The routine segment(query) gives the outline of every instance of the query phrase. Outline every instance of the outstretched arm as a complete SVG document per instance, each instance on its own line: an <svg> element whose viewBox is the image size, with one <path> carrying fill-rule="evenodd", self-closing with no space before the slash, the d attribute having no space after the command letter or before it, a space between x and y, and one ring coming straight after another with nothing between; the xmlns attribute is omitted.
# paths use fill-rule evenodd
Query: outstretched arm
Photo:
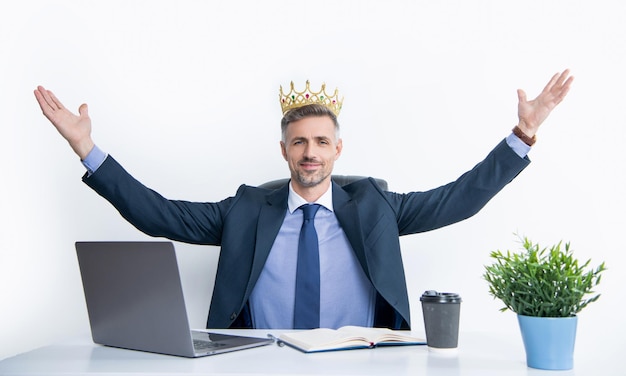
<svg viewBox="0 0 626 376"><path fill-rule="evenodd" d="M87 156L94 146L94 142L91 138L91 121L88 115L88 108L86 104L82 104L79 108L79 116L66 109L51 91L47 90L43 86L38 86L34 93L36 98L43 113L50 122L54 125L57 130L68 142L74 151L82 160Z"/></svg>
<svg viewBox="0 0 626 376"><path fill-rule="evenodd" d="M517 92L519 101L518 106L519 127L530 139L535 135L539 127L552 111L564 98L567 94L573 81L574 77L569 75L569 69L559 73L555 74L548 83L540 94L534 99L529 101L526 97L526 93L519 88Z"/></svg>

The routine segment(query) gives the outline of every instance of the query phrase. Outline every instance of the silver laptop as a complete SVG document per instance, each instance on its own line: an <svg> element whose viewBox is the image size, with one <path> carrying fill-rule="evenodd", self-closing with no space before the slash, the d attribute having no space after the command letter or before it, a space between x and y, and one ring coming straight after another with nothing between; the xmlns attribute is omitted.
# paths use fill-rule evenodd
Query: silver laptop
<svg viewBox="0 0 626 376"><path fill-rule="evenodd" d="M93 341L101 345L186 357L197 357L256 347L272 343L272 339L220 334L190 330L174 247L173 243L166 241L155 241L151 242L76 242L76 248L90 323Z"/></svg>

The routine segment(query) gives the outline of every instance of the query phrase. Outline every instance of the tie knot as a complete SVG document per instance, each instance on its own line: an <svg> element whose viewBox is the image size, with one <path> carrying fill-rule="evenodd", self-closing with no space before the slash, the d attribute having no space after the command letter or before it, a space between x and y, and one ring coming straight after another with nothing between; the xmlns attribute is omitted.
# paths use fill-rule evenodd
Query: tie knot
<svg viewBox="0 0 626 376"><path fill-rule="evenodd" d="M303 211L304 216L304 220L311 220L315 218L316 213L320 207L320 205L318 204L305 204L300 207Z"/></svg>

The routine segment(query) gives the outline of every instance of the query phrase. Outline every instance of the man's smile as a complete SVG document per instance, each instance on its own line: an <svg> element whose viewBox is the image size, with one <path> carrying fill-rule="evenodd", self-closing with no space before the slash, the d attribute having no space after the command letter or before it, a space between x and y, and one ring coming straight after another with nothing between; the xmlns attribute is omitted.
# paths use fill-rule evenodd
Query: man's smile
<svg viewBox="0 0 626 376"><path fill-rule="evenodd" d="M321 162L309 161L302 161L304 162L300 162L299 164L302 169L306 171L315 170L316 170L323 165L322 164Z"/></svg>

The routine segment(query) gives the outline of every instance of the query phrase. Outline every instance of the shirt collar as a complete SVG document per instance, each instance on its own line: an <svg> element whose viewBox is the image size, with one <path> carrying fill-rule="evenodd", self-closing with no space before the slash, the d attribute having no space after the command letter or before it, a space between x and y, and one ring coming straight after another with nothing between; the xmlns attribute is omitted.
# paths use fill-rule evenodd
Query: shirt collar
<svg viewBox="0 0 626 376"><path fill-rule="evenodd" d="M306 200L296 193L292 186L292 182L290 180L289 184L288 207L290 213L292 213L296 210L301 206L308 203ZM319 199L314 202L323 206L327 209L332 212L333 210L332 195L333 185L331 181L329 188Z"/></svg>

